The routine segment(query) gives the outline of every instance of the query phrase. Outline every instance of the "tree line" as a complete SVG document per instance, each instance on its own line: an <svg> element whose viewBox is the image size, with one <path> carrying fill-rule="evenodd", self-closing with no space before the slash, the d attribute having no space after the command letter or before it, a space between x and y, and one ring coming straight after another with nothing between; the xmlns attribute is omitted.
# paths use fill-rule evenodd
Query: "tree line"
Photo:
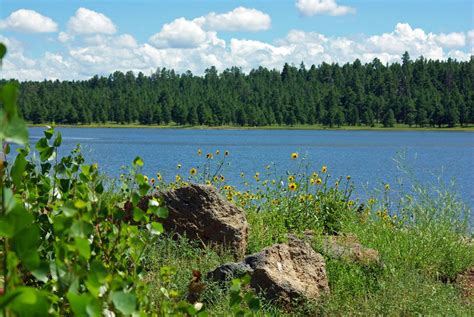
<svg viewBox="0 0 474 317"><path fill-rule="evenodd" d="M117 71L107 77L95 76L87 80L73 81L20 82L21 92L19 99L20 111L25 119L33 123L55 122L60 124L121 123L196 125L218 126L223 125L250 126L310 124L321 124L326 126L357 125L373 126L377 124L392 126L398 123L421 127L466 125L474 123L474 57L464 62L449 59L445 61L429 60L422 57L412 61L407 51L402 57L400 63L384 64L377 58L363 65L359 60L342 65L324 63L307 67L302 63L298 66L284 64L282 71L260 67L245 73L238 67L232 67L219 73L215 67L208 68L202 76L196 76L189 71L181 74L166 68L158 69L149 76L139 73Z"/></svg>

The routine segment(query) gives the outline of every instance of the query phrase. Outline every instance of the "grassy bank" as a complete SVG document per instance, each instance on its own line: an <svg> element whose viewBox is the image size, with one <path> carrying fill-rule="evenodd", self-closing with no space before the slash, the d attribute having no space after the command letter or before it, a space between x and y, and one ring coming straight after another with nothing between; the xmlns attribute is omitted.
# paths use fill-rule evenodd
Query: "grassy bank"
<svg viewBox="0 0 474 317"><path fill-rule="evenodd" d="M435 127L420 127L410 126L403 124L397 124L393 127L385 127L381 124L377 124L373 127L365 126L351 126L331 127L320 125L297 125L291 126L281 125L261 126L255 127L243 126L245 127L228 125L218 126L210 126L200 125L196 126L164 125L147 125L131 123L132 124L105 123L101 124L93 123L95 124L56 124L57 127L78 128L136 128L159 129L191 129L214 130L333 130L338 131L342 130L355 131L457 131L474 132L474 126L469 126L443 127L439 128ZM29 127L43 127L47 124L34 124L30 123Z"/></svg>
<svg viewBox="0 0 474 317"><path fill-rule="evenodd" d="M212 316L245 313L257 315L292 316L325 315L469 315L474 310L474 303L463 296L462 288L456 283L458 275L474 265L474 245L468 242L473 236L468 224L469 210L445 187L434 188L412 179L413 188L392 196L390 184L381 184L369 199L363 201L353 196L354 182L349 175L331 175L330 166L310 166L296 153L287 156L293 165L286 174L278 170L278 166L269 165L265 170L251 175L242 175L241 188L226 182L225 167L228 152L198 153L194 166L180 166L174 182L163 182L160 175L142 175L143 161L137 157L119 179L110 179L102 174L97 164L86 165L78 148L69 156L60 159L55 156L61 143L61 135L50 128L36 144L40 158L33 158L25 148L6 167L6 215L13 227L0 226L0 233L8 239L1 252L9 255L6 294L17 294L9 308L14 312L49 312L54 315L80 315L90 311L97 313L107 310L115 313L172 316L197 315L200 311ZM190 241L184 237L176 239L163 230L160 219L168 217L166 207L160 197L160 192L186 186L190 183L212 184L226 199L243 208L249 223L248 255L273 244L285 242L289 233L301 236L309 229L314 233L311 245L325 257L331 294L316 302L308 302L289 312L284 310L276 303L265 300L244 286L226 288L206 279L206 273L221 264L234 260L229 252L221 248L201 247L198 241ZM320 241L326 235L347 235L380 252L380 263L364 264L333 258L321 250ZM199 296L199 307L186 302L194 270L202 273L205 287ZM146 195L156 196L143 210L139 200ZM251 311L252 307L245 301L259 299L258 311ZM38 298L36 302L29 301L30 295Z"/></svg>

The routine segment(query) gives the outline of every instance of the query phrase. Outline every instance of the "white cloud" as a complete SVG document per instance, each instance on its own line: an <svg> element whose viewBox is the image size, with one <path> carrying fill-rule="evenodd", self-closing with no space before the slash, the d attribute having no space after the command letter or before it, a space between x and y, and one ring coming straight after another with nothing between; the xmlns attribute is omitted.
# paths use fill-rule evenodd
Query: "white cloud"
<svg viewBox="0 0 474 317"><path fill-rule="evenodd" d="M320 14L323 15L340 16L353 13L357 12L354 8L347 6L342 5L338 5L335 0L296 0L295 6L301 15L306 16L312 16Z"/></svg>
<svg viewBox="0 0 474 317"><path fill-rule="evenodd" d="M326 63L340 63L353 62L357 57L364 63L378 58L384 63L400 62L401 56L407 50L413 60L422 55L427 58L438 59L454 58L460 60L468 60L474 52L469 44L462 47L449 48L439 41L441 34L430 33L405 23L398 23L392 32L368 36L364 35L333 37L315 32L307 32L300 30L290 30L285 37L272 43L248 39L233 38L226 42L217 36L216 32L204 30L194 22L180 18L168 24L175 24L176 28L164 26L157 36L151 36L155 41L140 43L130 34L115 35L95 34L80 36L68 40L59 52L46 52L39 58L31 58L20 42L0 36L0 41L5 42L9 50L0 74L0 78L9 78L41 80L45 78L52 79L82 79L89 78L96 74L107 76L117 70L124 72L130 70L149 74L159 67L173 69L179 73L188 70L201 75L206 68L214 65L220 70L233 66L239 66L246 72L259 66L280 69L285 62L299 64L302 60L306 65ZM464 32L467 43L474 40L474 31Z"/></svg>
<svg viewBox="0 0 474 317"><path fill-rule="evenodd" d="M81 7L76 12L74 16L69 19L68 24L68 28L70 32L77 34L112 34L116 33L116 27L110 18L101 13L97 12Z"/></svg>
<svg viewBox="0 0 474 317"><path fill-rule="evenodd" d="M460 32L451 32L453 33L446 34L442 33L436 36L436 40L441 46L446 47L462 47L466 45L466 37L464 33Z"/></svg>
<svg viewBox="0 0 474 317"><path fill-rule="evenodd" d="M271 29L271 19L269 15L261 11L255 9L242 7L238 7L233 10L226 13L220 14L213 12L210 13L205 16L200 17L194 20L197 23L207 30L222 31L249 31L253 32Z"/></svg>
<svg viewBox="0 0 474 317"><path fill-rule="evenodd" d="M168 24L164 24L160 32L153 35L149 39L152 44L159 48L193 48L197 47L205 42L207 37L206 32L195 22L187 20L184 18L179 18Z"/></svg>
<svg viewBox="0 0 474 317"><path fill-rule="evenodd" d="M57 32L59 26L52 19L37 12L32 10L22 9L13 12L5 19L0 21L0 29L9 29L9 30L27 33L42 33Z"/></svg>

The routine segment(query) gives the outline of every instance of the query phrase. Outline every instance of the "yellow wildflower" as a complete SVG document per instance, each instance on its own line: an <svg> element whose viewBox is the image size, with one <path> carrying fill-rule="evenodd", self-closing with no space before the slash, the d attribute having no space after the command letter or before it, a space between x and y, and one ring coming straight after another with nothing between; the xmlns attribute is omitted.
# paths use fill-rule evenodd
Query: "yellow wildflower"
<svg viewBox="0 0 474 317"><path fill-rule="evenodd" d="M196 168L192 168L190 169L190 173L192 176L196 175L197 171L197 169Z"/></svg>
<svg viewBox="0 0 474 317"><path fill-rule="evenodd" d="M321 172L324 173L328 172L327 171L327 166L323 165L325 166L322 166Z"/></svg>
<svg viewBox="0 0 474 317"><path fill-rule="evenodd" d="M294 183L289 183L288 186L289 190L294 191L297 189L297 185Z"/></svg>
<svg viewBox="0 0 474 317"><path fill-rule="evenodd" d="M291 154L291 158L293 159L297 159L299 156L300 155L296 152L294 152Z"/></svg>

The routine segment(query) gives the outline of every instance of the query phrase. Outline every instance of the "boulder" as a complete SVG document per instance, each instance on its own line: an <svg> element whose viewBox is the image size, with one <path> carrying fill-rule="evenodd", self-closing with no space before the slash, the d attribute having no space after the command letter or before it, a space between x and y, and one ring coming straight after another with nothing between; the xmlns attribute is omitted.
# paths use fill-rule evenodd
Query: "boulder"
<svg viewBox="0 0 474 317"><path fill-rule="evenodd" d="M314 240L315 249L331 259L339 259L348 262L356 263L364 265L376 265L381 264L380 256L377 250L365 247L358 241L357 237L351 234L334 236L336 235L324 236L320 238L316 236L316 241L314 232L308 230L304 232L302 240L312 243ZM292 233L288 235L288 240L297 239Z"/></svg>
<svg viewBox="0 0 474 317"><path fill-rule="evenodd" d="M250 285L269 299L278 301L288 307L290 307L296 302L303 300L317 300L322 295L329 292L328 279L326 273L324 258L313 250L309 245L300 240L293 239L287 244L278 244L265 248L260 252L246 257L242 262L226 264L216 269L208 274L208 278L216 280L223 280L249 273L251 277L250 281Z"/></svg>
<svg viewBox="0 0 474 317"><path fill-rule="evenodd" d="M365 247L361 244L359 242L355 236L324 236L322 242L322 247L321 252L327 256L334 259L339 259L350 262L366 265L375 265L380 264L380 256L377 250Z"/></svg>
<svg viewBox="0 0 474 317"><path fill-rule="evenodd" d="M214 187L203 185L191 184L191 185L164 192L163 195L164 201L169 211L169 217L163 221L165 229L170 230L193 239L199 239L206 245L219 245L231 249L237 257L243 256L247 247L248 225L244 211L221 196Z"/></svg>
<svg viewBox="0 0 474 317"><path fill-rule="evenodd" d="M456 280L457 283L461 290L464 299L468 302L474 303L474 267L470 267L465 271L463 273L459 274Z"/></svg>

